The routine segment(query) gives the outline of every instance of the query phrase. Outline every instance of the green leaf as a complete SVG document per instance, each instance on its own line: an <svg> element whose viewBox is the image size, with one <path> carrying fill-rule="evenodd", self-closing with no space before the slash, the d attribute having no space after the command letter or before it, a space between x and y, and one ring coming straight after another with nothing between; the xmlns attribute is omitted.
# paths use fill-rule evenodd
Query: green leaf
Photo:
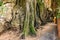
<svg viewBox="0 0 60 40"><path fill-rule="evenodd" d="M1 0L0 2L0 6L2 6L3 2Z"/></svg>

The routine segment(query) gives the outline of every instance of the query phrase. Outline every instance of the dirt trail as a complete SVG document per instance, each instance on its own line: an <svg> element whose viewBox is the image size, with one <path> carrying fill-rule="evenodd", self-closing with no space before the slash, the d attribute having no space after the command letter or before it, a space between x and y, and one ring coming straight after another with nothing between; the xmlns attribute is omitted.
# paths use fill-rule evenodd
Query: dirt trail
<svg viewBox="0 0 60 40"><path fill-rule="evenodd" d="M19 36L18 33L10 30L11 31L8 31L4 33L0 36L0 40L19 40Z"/></svg>
<svg viewBox="0 0 60 40"><path fill-rule="evenodd" d="M18 31L13 31L11 30L7 31L0 35L0 40L40 40L40 37L46 32L47 32L52 31L48 29L52 29L53 28L49 26L52 24L48 24L44 26L43 25L44 29L43 30L39 29L38 28L37 35L38 36L34 37L29 36L25 38L27 39L20 39L20 33L19 35ZM47 31L47 30L48 30L48 31Z"/></svg>

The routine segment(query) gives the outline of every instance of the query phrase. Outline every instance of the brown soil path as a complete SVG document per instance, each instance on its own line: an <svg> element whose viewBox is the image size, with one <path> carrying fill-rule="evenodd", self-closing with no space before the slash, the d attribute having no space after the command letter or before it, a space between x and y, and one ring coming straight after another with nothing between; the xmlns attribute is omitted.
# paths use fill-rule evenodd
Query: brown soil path
<svg viewBox="0 0 60 40"><path fill-rule="evenodd" d="M41 36L46 32L48 32L52 30L53 29L55 24L52 23L49 23L45 25L43 29L44 30L38 29L37 34L37 35L38 36L34 37L29 36L25 38L27 39L20 39L20 35L19 35L18 31L13 31L11 30L7 31L4 33L0 35L0 40L39 40L40 36ZM51 25L53 24L53 28Z"/></svg>

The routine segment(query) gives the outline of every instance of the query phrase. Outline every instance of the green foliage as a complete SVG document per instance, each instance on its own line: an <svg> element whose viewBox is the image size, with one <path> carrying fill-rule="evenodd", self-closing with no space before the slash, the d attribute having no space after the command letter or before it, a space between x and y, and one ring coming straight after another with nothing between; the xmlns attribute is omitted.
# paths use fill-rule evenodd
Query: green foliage
<svg viewBox="0 0 60 40"><path fill-rule="evenodd" d="M7 7L6 8L3 4L1 7L0 5L0 16L5 16L5 12L8 10Z"/></svg>
<svg viewBox="0 0 60 40"><path fill-rule="evenodd" d="M56 1L58 5L59 7L60 5L60 0L56 0Z"/></svg>
<svg viewBox="0 0 60 40"><path fill-rule="evenodd" d="M7 7L5 5L4 7L3 1L0 1L0 16L4 16L6 11L7 11Z"/></svg>
<svg viewBox="0 0 60 40"><path fill-rule="evenodd" d="M57 18L60 18L60 0L56 0L56 1L58 5L56 6L58 6L57 9Z"/></svg>
<svg viewBox="0 0 60 40"><path fill-rule="evenodd" d="M60 13L58 13L57 18L60 18Z"/></svg>
<svg viewBox="0 0 60 40"><path fill-rule="evenodd" d="M1 2L0 0L0 6L4 5L3 4L2 0Z"/></svg>
<svg viewBox="0 0 60 40"><path fill-rule="evenodd" d="M57 18L60 18L60 7L58 7L57 12Z"/></svg>

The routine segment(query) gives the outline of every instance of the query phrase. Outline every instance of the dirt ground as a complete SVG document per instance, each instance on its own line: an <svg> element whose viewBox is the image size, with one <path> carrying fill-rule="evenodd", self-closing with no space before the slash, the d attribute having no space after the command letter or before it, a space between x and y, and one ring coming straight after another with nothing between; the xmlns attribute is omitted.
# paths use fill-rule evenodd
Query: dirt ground
<svg viewBox="0 0 60 40"><path fill-rule="evenodd" d="M40 33L37 31L38 33L36 37L29 36L25 38L27 39L21 39L21 38L20 34L16 31L8 30L10 31L7 31L0 35L0 40L39 40Z"/></svg>
<svg viewBox="0 0 60 40"><path fill-rule="evenodd" d="M43 30L39 29L37 31L37 35L38 36L34 37L29 36L25 38L27 39L22 39L20 38L21 34L19 33L17 32L19 31L15 31L11 30L5 32L0 35L0 40L40 40L40 37L43 36L44 33L51 31L54 27L54 26L52 28L51 24L52 25L52 23L50 23L44 26L42 27L44 27ZM56 24L53 24L53 26L54 25Z"/></svg>

